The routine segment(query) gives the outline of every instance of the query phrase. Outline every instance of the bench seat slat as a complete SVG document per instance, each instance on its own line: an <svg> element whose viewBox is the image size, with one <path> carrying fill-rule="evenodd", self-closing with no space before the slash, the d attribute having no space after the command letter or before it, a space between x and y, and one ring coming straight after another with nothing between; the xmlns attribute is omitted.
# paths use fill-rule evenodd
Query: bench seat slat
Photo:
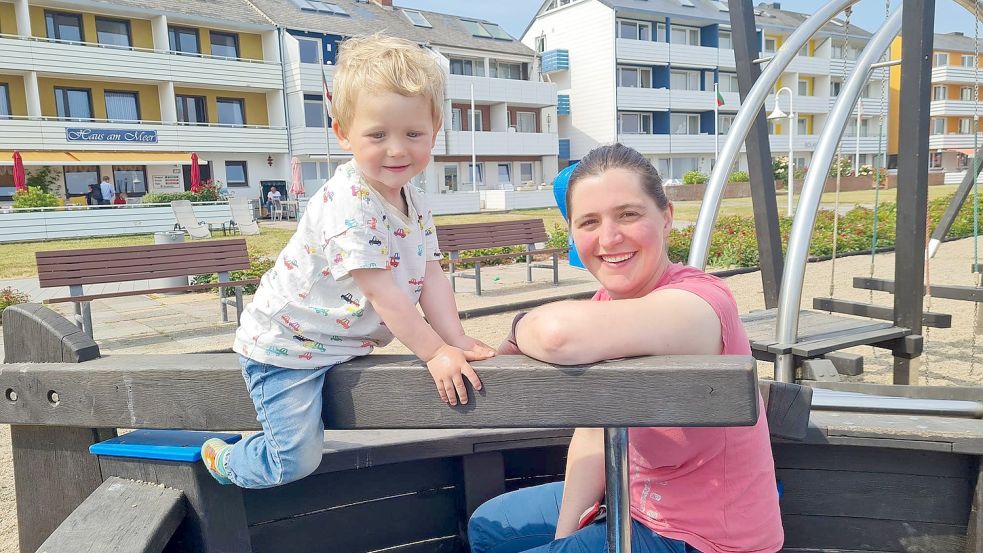
<svg viewBox="0 0 983 553"><path fill-rule="evenodd" d="M206 264L192 264L181 269L165 270L145 270L141 272L132 272L109 274L100 274L80 276L74 275L39 280L42 288L61 286L82 285L121 282L137 280L153 279L174 276L184 276L232 271L248 268L248 263L241 263L217 264L212 263Z"/></svg>
<svg viewBox="0 0 983 553"><path fill-rule="evenodd" d="M567 250L561 249L544 249L510 253L471 257L467 257L452 259L445 259L441 260L441 265L448 265L452 263L459 264L465 262L469 263L474 262L480 262L499 259L503 259L521 257L528 255L538 255L562 253Z"/></svg>
<svg viewBox="0 0 983 553"><path fill-rule="evenodd" d="M38 270L42 272L95 268L105 267L110 265L123 267L135 264L157 264L172 263L190 259L226 259L232 257L243 257L246 253L245 249L230 250L224 251L200 251L182 252L178 250L130 252L119 255L111 255L105 254L84 256L68 259L56 259L38 260Z"/></svg>
<svg viewBox="0 0 983 553"><path fill-rule="evenodd" d="M250 285L259 283L261 279L250 279L246 280L233 281L222 283L211 283L172 287L124 291L102 294L97 294L78 296L71 296L59 298L51 298L43 301L44 304L62 303L91 301L99 299L128 296L183 291L190 291L203 290Z"/></svg>
<svg viewBox="0 0 983 553"><path fill-rule="evenodd" d="M99 254L111 254L146 251L161 251L170 249L189 250L203 249L208 250L221 250L225 248L233 248L246 245L244 239L233 239L229 240L216 240L168 244L150 244L131 246L69 250L40 251L36 253L36 258L45 259L62 257L71 260L80 255Z"/></svg>
<svg viewBox="0 0 983 553"><path fill-rule="evenodd" d="M75 264L64 264L54 267L45 267L39 274L43 273L46 278L55 278L71 276L93 276L101 274L110 274L140 272L155 270L180 269L184 267L203 266L208 264L219 265L227 265L237 263L248 263L248 257L242 253L217 256L200 256L174 257L159 259L145 256L140 259L127 260L122 263L105 262L101 264L95 262Z"/></svg>

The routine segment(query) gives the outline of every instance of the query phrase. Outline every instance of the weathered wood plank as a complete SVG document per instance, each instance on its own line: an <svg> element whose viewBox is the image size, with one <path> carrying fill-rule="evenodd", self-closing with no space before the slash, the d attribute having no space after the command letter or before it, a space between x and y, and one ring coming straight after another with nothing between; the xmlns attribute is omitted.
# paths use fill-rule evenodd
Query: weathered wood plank
<svg viewBox="0 0 983 553"><path fill-rule="evenodd" d="M925 291L934 298L940 298L974 302L983 302L983 288L972 286L953 285L945 284L930 284ZM886 279L866 277L854 277L852 285L856 288L894 293L894 281Z"/></svg>
<svg viewBox="0 0 983 553"><path fill-rule="evenodd" d="M98 345L80 329L59 314L41 305L32 303L9 306L3 312L3 326L4 354L6 363L27 362L56 362L77 363L98 358L100 354Z"/></svg>
<svg viewBox="0 0 983 553"><path fill-rule="evenodd" d="M925 444L927 449L978 455L983 455L983 420L933 416L880 414L822 411L813 410L811 416L811 427L816 429L817 433L810 433L807 439L811 444L816 437L823 443L829 443L912 449L919 443Z"/></svg>
<svg viewBox="0 0 983 553"><path fill-rule="evenodd" d="M969 401L983 402L983 386L930 386L883 384L852 382L817 382L809 384L811 387L833 390L896 397L907 397L912 398Z"/></svg>
<svg viewBox="0 0 983 553"><path fill-rule="evenodd" d="M859 447L842 445L781 443L773 445L773 453L776 469L814 469L826 471L838 471L871 472L885 475L900 474L958 478L965 478L975 472L975 461L972 456L930 451L909 450L901 453L894 449L871 447Z"/></svg>
<svg viewBox="0 0 983 553"><path fill-rule="evenodd" d="M893 308L884 306L879 306L866 303L832 298L818 297L813 299L813 308L818 309L889 321L893 320L894 315ZM922 325L938 328L951 328L952 322L951 314L931 312L922 312Z"/></svg>
<svg viewBox="0 0 983 553"><path fill-rule="evenodd" d="M160 553L183 518L185 509L182 491L165 487L111 477L95 490L59 527L38 549L38 553L88 553L94 551L122 553Z"/></svg>
<svg viewBox="0 0 983 553"><path fill-rule="evenodd" d="M785 547L793 549L822 547L834 551L849 550L930 553L950 553L963 550L965 543L965 526L845 517L832 517L808 515L784 515Z"/></svg>
<svg viewBox="0 0 983 553"><path fill-rule="evenodd" d="M407 356L367 356L331 369L326 376L323 418L328 429L525 427L562 428L577 426L717 426L751 424L757 419L755 362L748 356L669 356L626 359L582 366L557 367L519 356L502 356L474 364L485 385L467 405L447 406L438 400L433 382L422 363ZM178 428L203 430L258 429L235 355L229 354L112 356L79 365L57 364L17 364L0 367L0 388L16 390L17 401L0 402L0 422L136 428ZM58 402L49 401L51 392L58 393Z"/></svg>
<svg viewBox="0 0 983 553"><path fill-rule="evenodd" d="M967 541L965 551L965 553L977 553L983 550L983 470L978 470L974 481L975 487L973 493L972 504L968 521L966 537Z"/></svg>

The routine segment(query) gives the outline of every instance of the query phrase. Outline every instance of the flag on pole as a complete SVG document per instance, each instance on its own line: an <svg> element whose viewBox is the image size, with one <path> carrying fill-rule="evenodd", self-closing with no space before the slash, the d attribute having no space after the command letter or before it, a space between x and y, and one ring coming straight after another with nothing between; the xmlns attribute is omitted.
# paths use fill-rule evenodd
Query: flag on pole
<svg viewBox="0 0 983 553"><path fill-rule="evenodd" d="M324 101L325 114L329 117L331 116L330 111L330 106L333 99L328 86L326 79L326 75L324 71L324 67L322 63L321 67L322 85Z"/></svg>
<svg viewBox="0 0 983 553"><path fill-rule="evenodd" d="M330 125L331 117L331 111L330 109L332 98L327 82L323 63L321 69L323 96L323 102L325 118L324 123L326 155L326 159L329 172L331 171L331 157L330 138L328 129Z"/></svg>
<svg viewBox="0 0 983 553"><path fill-rule="evenodd" d="M715 87L716 91L716 106L719 107L724 105L725 103L724 99L719 90L719 88Z"/></svg>

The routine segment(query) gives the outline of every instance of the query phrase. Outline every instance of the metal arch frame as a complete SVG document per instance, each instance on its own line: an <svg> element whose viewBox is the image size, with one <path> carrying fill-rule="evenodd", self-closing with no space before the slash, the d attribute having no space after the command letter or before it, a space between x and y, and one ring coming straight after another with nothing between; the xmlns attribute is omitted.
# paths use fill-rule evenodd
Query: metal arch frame
<svg viewBox="0 0 983 553"><path fill-rule="evenodd" d="M762 108L770 90L801 48L819 30L843 10L855 4L858 0L834 0L821 7L791 34L765 68L743 102L728 133L709 180L695 227L687 264L701 269L705 268L710 239L729 171L737 157L758 112Z"/></svg>
<svg viewBox="0 0 983 553"><path fill-rule="evenodd" d="M871 66L881 58L901 29L903 6L893 13L867 44L833 107L822 131L813 155L813 162L804 183L789 239L784 272L781 283L776 329L776 340L781 344L792 344L796 339L805 269L811 238L827 176L840 139L872 70ZM792 353L778 355L776 359L776 380L791 383L794 379L794 359Z"/></svg>

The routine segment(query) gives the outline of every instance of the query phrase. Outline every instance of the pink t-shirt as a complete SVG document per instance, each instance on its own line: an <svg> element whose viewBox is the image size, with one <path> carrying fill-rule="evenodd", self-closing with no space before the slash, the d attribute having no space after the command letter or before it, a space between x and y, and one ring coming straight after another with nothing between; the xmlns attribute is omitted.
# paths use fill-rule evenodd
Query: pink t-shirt
<svg viewBox="0 0 983 553"><path fill-rule="evenodd" d="M704 553L771 553L781 549L784 539L767 421L762 401L759 396L759 419L753 427L661 427L633 428L629 430L629 463L632 518L663 536L684 541ZM722 354L751 355L749 341L739 318L735 299L722 280L697 269L674 263L668 267L656 289L681 289L697 295L712 307L721 322ZM612 300L602 287L592 299L599 301Z"/></svg>

